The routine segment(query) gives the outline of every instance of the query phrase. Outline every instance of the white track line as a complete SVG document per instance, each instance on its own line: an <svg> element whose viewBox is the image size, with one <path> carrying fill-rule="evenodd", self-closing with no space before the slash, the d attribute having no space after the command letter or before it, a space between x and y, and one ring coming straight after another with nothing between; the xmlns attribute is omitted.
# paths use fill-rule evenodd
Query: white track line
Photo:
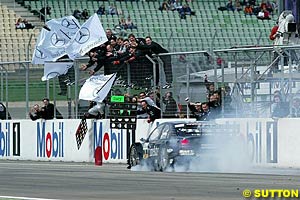
<svg viewBox="0 0 300 200"><path fill-rule="evenodd" d="M60 200L58 199L52 199L38 198L24 197L9 196L0 196L0 199L4 198L5 199L14 199L29 200Z"/></svg>

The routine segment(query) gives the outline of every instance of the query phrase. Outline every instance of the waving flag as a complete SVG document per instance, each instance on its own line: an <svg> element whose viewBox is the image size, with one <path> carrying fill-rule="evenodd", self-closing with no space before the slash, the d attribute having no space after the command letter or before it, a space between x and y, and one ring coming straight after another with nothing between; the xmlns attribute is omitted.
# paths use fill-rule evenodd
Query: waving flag
<svg viewBox="0 0 300 200"><path fill-rule="evenodd" d="M79 99L86 100L94 101L97 102L101 102L105 99L111 88L113 84L116 77L116 73L113 74L104 76L104 75L91 76L90 78L86 80L86 81L82 87L79 94Z"/></svg>
<svg viewBox="0 0 300 200"><path fill-rule="evenodd" d="M83 118L80 123L79 126L78 126L75 134L77 145L78 150L79 150L81 146L86 134L88 130L87 123L85 118Z"/></svg>
<svg viewBox="0 0 300 200"><path fill-rule="evenodd" d="M48 35L49 38L50 36L50 34L48 30L42 29L38 38L36 44L33 54L32 59L32 64L44 64L46 60L47 61L54 61L55 59L45 53L45 51L41 48L45 42L44 42Z"/></svg>
<svg viewBox="0 0 300 200"><path fill-rule="evenodd" d="M51 62L55 61L68 53L66 53L66 48L70 41L74 36L79 29L80 25L76 18L72 16L68 16L58 19L52 19L46 23L46 28L42 29L37 41L35 49L33 54L32 61L33 64L43 64L47 61L51 61Z"/></svg>
<svg viewBox="0 0 300 200"><path fill-rule="evenodd" d="M49 31L45 29L42 29L35 48L33 53L32 64L43 64L47 61L51 61L51 62L55 61L65 55L66 55L66 52L64 46L65 41L58 37L57 36L53 31Z"/></svg>
<svg viewBox="0 0 300 200"><path fill-rule="evenodd" d="M107 41L108 41L106 34L101 23L97 14L96 13L90 17L81 27L74 36L70 42L66 50L70 59L74 60L75 58L80 57L84 55L90 50L95 47L99 46Z"/></svg>
<svg viewBox="0 0 300 200"><path fill-rule="evenodd" d="M51 30L51 31L55 32L58 37L66 41L65 45L66 43L66 46L69 42L74 36L80 28L80 25L77 19L73 16L68 16L61 18L57 19L53 19L49 21L46 23L47 25Z"/></svg>
<svg viewBox="0 0 300 200"><path fill-rule="evenodd" d="M48 80L52 78L54 78L60 75L66 74L71 67L73 66L73 62L46 62L44 65L44 76L42 77L42 81L44 81Z"/></svg>

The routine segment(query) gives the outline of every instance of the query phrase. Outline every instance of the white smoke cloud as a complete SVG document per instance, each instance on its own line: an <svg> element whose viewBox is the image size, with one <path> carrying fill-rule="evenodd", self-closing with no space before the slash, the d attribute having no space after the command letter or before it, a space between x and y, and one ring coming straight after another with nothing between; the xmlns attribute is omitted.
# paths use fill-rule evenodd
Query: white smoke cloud
<svg viewBox="0 0 300 200"><path fill-rule="evenodd" d="M235 132L230 132L226 133L224 128L224 131L216 130L210 130L211 134L208 134L205 140L206 141L202 141L203 145L199 148L198 152L200 152L198 156L193 158L186 156L181 157L179 161L175 161L174 165L169 167L164 171L169 172L209 172L232 173L239 173L250 172L253 166L252 165L251 160L248 154L247 144L245 142L239 134ZM151 164L143 162L143 164L139 166L132 167L131 171L153 171L155 167Z"/></svg>

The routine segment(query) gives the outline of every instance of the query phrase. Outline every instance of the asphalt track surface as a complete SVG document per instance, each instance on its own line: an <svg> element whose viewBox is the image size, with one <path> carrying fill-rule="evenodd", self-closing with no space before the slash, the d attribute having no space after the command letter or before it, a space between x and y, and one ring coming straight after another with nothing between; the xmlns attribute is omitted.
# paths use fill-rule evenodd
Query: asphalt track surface
<svg viewBox="0 0 300 200"><path fill-rule="evenodd" d="M73 163L51 162L8 161L7 161L0 159L0 199L73 199L104 199L111 200L115 199L130 200L186 200L190 199L195 200L243 199L242 195L243 189L261 189L265 188L272 189L300 189L300 170L296 169L256 169L249 173L226 173L192 172L162 172L140 171L134 171L126 169L126 165L120 164L105 164L102 166L96 166L91 163Z"/></svg>

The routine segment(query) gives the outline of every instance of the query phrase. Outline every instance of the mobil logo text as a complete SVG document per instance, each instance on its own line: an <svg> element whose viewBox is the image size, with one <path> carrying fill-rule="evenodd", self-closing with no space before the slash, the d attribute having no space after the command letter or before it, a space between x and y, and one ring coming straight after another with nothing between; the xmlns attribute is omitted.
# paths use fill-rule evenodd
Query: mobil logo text
<svg viewBox="0 0 300 200"><path fill-rule="evenodd" d="M112 129L104 130L103 126L103 122L94 122L94 148L95 150L98 146L102 148L102 152L104 160L113 159L122 159L126 156L123 156L124 151L123 150L124 145L123 142L123 130L121 129Z"/></svg>
<svg viewBox="0 0 300 200"><path fill-rule="evenodd" d="M278 140L277 142L278 135L277 126L277 122L273 121L257 121L253 123L248 122L246 127L247 131L247 137L248 149L251 160L255 163L277 163L278 161Z"/></svg>
<svg viewBox="0 0 300 200"><path fill-rule="evenodd" d="M50 122L50 129L48 125L46 129L47 122L37 122L37 157L43 157L47 156L48 158L53 157L64 157L64 122Z"/></svg>
<svg viewBox="0 0 300 200"><path fill-rule="evenodd" d="M0 122L0 156L4 157L9 156L10 156L10 123L8 122Z"/></svg>

